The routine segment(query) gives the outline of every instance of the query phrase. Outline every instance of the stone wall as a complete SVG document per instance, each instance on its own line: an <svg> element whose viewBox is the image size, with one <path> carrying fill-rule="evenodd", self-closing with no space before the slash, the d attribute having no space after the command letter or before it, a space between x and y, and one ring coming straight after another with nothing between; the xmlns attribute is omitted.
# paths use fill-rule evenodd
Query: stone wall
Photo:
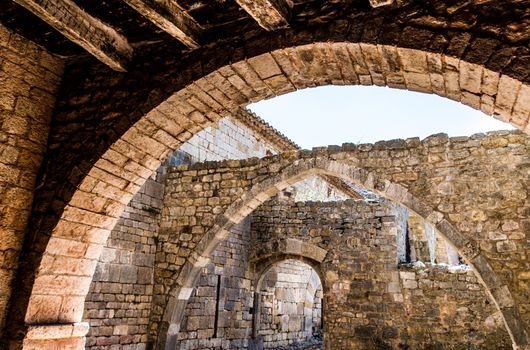
<svg viewBox="0 0 530 350"><path fill-rule="evenodd" d="M87 349L107 349L119 346L123 349L136 350L144 349L147 342L149 321L153 293L154 265L160 212L162 208L163 188L163 172L156 172L132 199L108 239L100 257L85 303L84 319L91 323L86 345Z"/></svg>
<svg viewBox="0 0 530 350"><path fill-rule="evenodd" d="M154 288L155 260L160 215L163 205L164 187L166 164L150 177L129 203L110 235L102 252L85 304L84 319L90 323L90 330L87 336L87 349L107 349L117 345L132 349L144 349L147 343L149 331L148 327ZM198 133L174 153L169 159L167 164L177 164L218 160L227 158L240 159L252 157L263 157L270 153L278 153L281 148L278 143L283 140L283 136L277 135L257 118L254 130L234 117L226 117L218 123ZM273 135L262 135L266 131Z"/></svg>
<svg viewBox="0 0 530 350"><path fill-rule="evenodd" d="M227 117L220 120L218 124L210 126L195 135L187 142L180 147L179 150L191 155L192 162L209 161L213 161L227 159L242 159L254 157L263 157L267 155L279 153L281 149L275 144L258 133L250 129L244 124L232 117Z"/></svg>
<svg viewBox="0 0 530 350"><path fill-rule="evenodd" d="M511 349L511 341L498 312L474 274L468 268L452 269L445 267L415 267L397 264L396 234L399 224L395 209L391 206L348 201L335 203L298 203L292 204L268 202L258 208L252 216L253 251L271 251L266 246L275 244L278 240L294 239L314 244L329 251L320 266L324 279L324 336L326 349L424 349L428 348L479 349Z"/></svg>
<svg viewBox="0 0 530 350"><path fill-rule="evenodd" d="M296 89L324 84L378 84L437 93L495 114L528 132L528 39L523 26L512 20L527 7L523 0L511 2L465 2L427 6L421 1L399 1L385 10L370 8L364 1L353 4L334 2L318 8L319 2L297 7L297 24L276 33L262 31L255 23L251 30L216 31L223 39L183 55L173 41L164 43L144 41L151 44L138 51L130 74L113 73L105 66L83 58L70 65L64 91L54 125L46 165L46 180L40 191L51 193L54 200L39 202L51 214L43 218L36 217L34 230L41 238L30 247L38 258L26 261L28 268L22 274L25 285L36 279L35 288L20 288L18 315L31 308L31 323L46 324L55 312L39 306L67 298L76 298L75 312L61 310L62 318L68 322L80 322L78 310L87 291L94 268L68 275L60 268L40 267L40 257L45 253L47 262L55 259L66 238L76 251L76 265L90 264L90 257L84 255L87 241L95 244L91 248L98 256L102 243L92 242L87 227L97 227L103 236L108 234L125 205L167 154L227 109ZM98 170L109 170L117 166L125 186L116 189L112 199L104 195L111 176L95 177ZM50 279L71 281L67 287L52 291L46 287ZM87 234L77 234L75 238L64 233L69 224L81 226ZM501 249L513 250L513 243L498 242ZM14 335L24 328L24 320L18 319ZM510 279L510 269L506 266L502 284ZM178 96L162 103L179 89ZM117 161L112 167L102 159ZM62 238L48 243L47 237ZM517 273L525 273L518 262ZM84 186L91 181L98 186ZM149 114L155 105L161 107ZM525 338L520 344L530 344Z"/></svg>
<svg viewBox="0 0 530 350"><path fill-rule="evenodd" d="M526 165L528 161L528 138L520 132L493 132L486 135L450 138L442 134L429 137L421 141L416 138L361 145L346 144L342 146L286 153L261 159L235 160L187 166L171 169L167 183L171 190L171 196L166 195L160 237L169 247L179 243L178 255L189 257L180 259L164 281L164 286L173 286L172 292L165 296L169 306L177 297L185 297L178 290L191 287L189 283L203 261L208 261L211 249L224 238L224 231L277 192L309 176L323 174L345 178L409 208L428 221L449 240L476 269L501 309L516 342L525 345L527 332L525 323L528 303L525 272L524 231L528 221L523 214L528 211L528 179ZM169 316L173 309L166 307L165 326L170 327ZM171 220L172 215L178 215L178 220Z"/></svg>
<svg viewBox="0 0 530 350"><path fill-rule="evenodd" d="M14 275L18 266L19 253L23 249L24 235L32 205L33 193L37 179L37 175L47 147L50 124L55 101L55 95L61 82L63 71L63 61L31 42L0 25L0 203L0 336L3 331ZM56 263L61 265L67 263L67 260L58 258Z"/></svg>
<svg viewBox="0 0 530 350"><path fill-rule="evenodd" d="M326 349L422 349L426 348L481 349L511 349L511 341L500 316L472 271L465 267L453 268L434 266L423 267L397 264L397 218L404 218L392 206L351 201L332 203L295 203L270 201L261 206L230 233L228 239L215 250L212 263L205 267L187 305L184 319L178 337L177 349L246 349L251 337L252 317L250 310L253 298L252 283L258 279L248 260L260 262L270 257L270 252L283 253L280 242L289 238L316 245L329 252L319 266L325 279L324 298L324 345ZM300 269L301 262L281 267L276 263L265 273L260 290L261 296L258 337L263 339L263 348L273 348L308 338L301 321L306 311L296 303L304 298L296 294L307 289L296 283L304 279L307 269ZM217 295L218 281L226 290ZM313 324L318 328L318 321L312 317ZM318 295L312 303L318 303Z"/></svg>
<svg viewBox="0 0 530 350"><path fill-rule="evenodd" d="M399 272L401 290L403 294L403 308L404 312L400 313L408 333L398 333L402 343L408 345L410 349L512 349L512 345L504 326L501 316L485 293L483 288L472 271L464 266L457 268L449 268L445 266L433 266L429 265L425 267L399 266Z"/></svg>
<svg viewBox="0 0 530 350"><path fill-rule="evenodd" d="M177 349L201 350L212 349L246 349L252 332L252 320L251 309L253 305L253 295L251 287L251 277L248 270L248 261L250 234L250 221L247 219L232 229L228 239L215 250L212 262L205 267L186 307L185 314L178 337Z"/></svg>
<svg viewBox="0 0 530 350"><path fill-rule="evenodd" d="M410 255L410 262L427 262L433 264L447 264L453 266L459 265L463 262L457 251L429 224L416 214L411 213L406 223L407 224Z"/></svg>

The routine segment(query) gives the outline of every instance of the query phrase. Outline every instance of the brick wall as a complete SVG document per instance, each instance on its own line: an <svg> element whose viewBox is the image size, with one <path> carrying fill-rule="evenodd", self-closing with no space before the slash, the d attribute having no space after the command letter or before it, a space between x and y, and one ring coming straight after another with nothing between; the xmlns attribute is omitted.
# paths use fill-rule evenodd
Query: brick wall
<svg viewBox="0 0 530 350"><path fill-rule="evenodd" d="M38 173L47 145L50 123L55 101L55 95L61 81L63 69L63 61L41 48L0 25L0 233L0 335L2 334L14 276L18 264L17 260L23 244L24 234L32 204L33 192Z"/></svg>

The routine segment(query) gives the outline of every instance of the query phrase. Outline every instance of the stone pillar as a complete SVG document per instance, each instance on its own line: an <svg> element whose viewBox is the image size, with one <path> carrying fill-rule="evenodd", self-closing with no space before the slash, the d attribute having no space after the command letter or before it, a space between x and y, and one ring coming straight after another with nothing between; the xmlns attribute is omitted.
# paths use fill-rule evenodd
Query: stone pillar
<svg viewBox="0 0 530 350"><path fill-rule="evenodd" d="M83 350L85 345L86 335L89 329L89 324L85 322L79 322L81 323L63 324L35 325L30 325L23 343L23 350L53 350L58 349L79 350Z"/></svg>
<svg viewBox="0 0 530 350"><path fill-rule="evenodd" d="M63 72L63 61L31 42L0 25L0 238L0 335L2 334L14 277L32 204L36 179L47 146L48 132L55 101L55 97Z"/></svg>

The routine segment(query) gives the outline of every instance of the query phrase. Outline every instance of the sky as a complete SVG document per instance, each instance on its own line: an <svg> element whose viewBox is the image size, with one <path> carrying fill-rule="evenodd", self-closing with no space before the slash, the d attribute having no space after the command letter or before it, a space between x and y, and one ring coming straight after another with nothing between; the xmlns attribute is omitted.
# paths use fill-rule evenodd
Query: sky
<svg viewBox="0 0 530 350"><path fill-rule="evenodd" d="M418 136L422 139L430 135L443 132L453 136L468 136L476 133L497 130L514 129L511 125L499 121L463 104L436 95L372 86L326 86L314 88L309 88L252 104L248 108L303 148L309 148L317 146L338 145L346 142L359 143L372 143L377 141Z"/></svg>

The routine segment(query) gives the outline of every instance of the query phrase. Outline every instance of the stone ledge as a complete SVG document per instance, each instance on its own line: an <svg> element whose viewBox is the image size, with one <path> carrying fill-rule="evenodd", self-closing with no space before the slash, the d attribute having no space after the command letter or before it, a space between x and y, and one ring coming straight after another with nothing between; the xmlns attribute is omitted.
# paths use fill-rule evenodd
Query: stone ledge
<svg viewBox="0 0 530 350"><path fill-rule="evenodd" d="M29 340L62 339L67 338L84 337L88 333L89 329L89 324L86 322L77 322L79 323L65 324L59 324L37 325L30 325L25 339Z"/></svg>

